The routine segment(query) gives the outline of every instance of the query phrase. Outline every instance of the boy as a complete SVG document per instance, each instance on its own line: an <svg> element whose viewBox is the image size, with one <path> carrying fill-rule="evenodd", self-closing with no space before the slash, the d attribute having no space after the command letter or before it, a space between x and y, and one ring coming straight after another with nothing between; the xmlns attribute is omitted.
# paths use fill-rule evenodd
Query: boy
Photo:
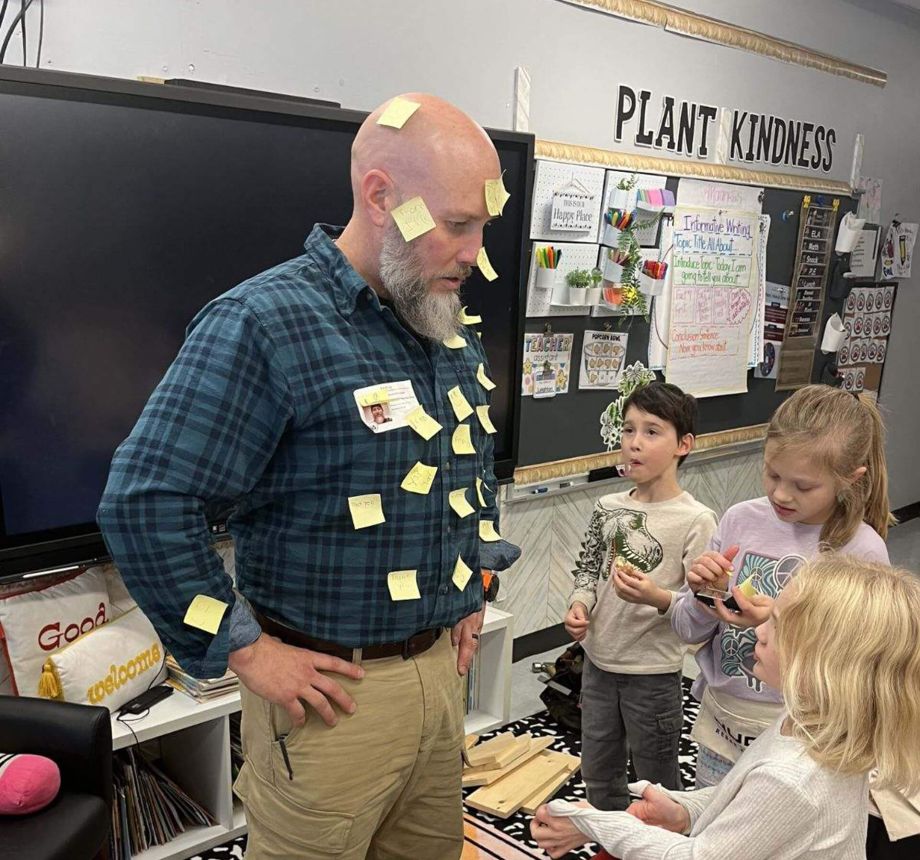
<svg viewBox="0 0 920 860"><path fill-rule="evenodd" d="M625 810L628 805L627 760L630 753L638 778L679 790L678 744L682 723L682 665L685 648L670 626L670 616L676 595L693 560L707 548L718 521L715 514L679 487L677 469L693 447L697 401L672 384L655 382L636 390L625 403L621 453L635 487L629 491L609 494L597 501L575 572L575 585L564 622L567 632L584 646L586 656L582 680L582 771L591 805L604 810Z"/></svg>

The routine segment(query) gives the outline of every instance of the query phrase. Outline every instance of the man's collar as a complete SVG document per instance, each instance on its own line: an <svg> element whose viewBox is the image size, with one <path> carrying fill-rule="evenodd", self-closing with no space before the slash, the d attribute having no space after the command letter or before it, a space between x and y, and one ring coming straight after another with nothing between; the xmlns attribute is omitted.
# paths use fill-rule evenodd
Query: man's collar
<svg viewBox="0 0 920 860"><path fill-rule="evenodd" d="M354 312L359 296L366 292L376 295L367 283L353 267L335 243L344 228L318 222L314 227L304 243L305 253L311 257L327 276L332 286L332 294L338 310L346 317Z"/></svg>

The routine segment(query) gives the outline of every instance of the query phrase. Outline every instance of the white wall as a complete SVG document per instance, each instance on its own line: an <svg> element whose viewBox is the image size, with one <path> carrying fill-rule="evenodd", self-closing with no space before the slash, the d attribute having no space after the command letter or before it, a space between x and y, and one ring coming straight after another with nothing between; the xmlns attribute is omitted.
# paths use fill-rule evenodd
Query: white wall
<svg viewBox="0 0 920 860"><path fill-rule="evenodd" d="M187 77L332 99L352 108L369 109L396 92L422 88L453 100L487 126L510 127L514 66L525 65L532 75L531 128L540 137L611 148L614 99L619 82L649 88L655 93L824 123L838 128L839 138L832 178L848 179L854 134L862 131L866 140L863 174L883 178L883 221L898 212L904 220L920 220L920 14L879 0L684 0L682 6L886 71L890 81L885 89L682 37L552 0L248 0L46 0L46 26L42 65L48 68L124 77L140 75ZM913 330L920 327L920 290L905 280L899 294L884 381L883 406L887 409L892 503L896 507L920 500L920 472L913 449L920 430L920 406L912 364ZM18 42L11 46L8 61L18 58ZM34 52L37 33L31 30L30 46Z"/></svg>

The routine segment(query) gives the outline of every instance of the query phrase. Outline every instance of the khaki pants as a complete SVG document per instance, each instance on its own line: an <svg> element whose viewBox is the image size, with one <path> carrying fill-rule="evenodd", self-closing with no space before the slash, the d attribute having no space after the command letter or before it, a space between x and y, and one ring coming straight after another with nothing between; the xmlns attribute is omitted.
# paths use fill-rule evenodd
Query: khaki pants
<svg viewBox="0 0 920 860"><path fill-rule="evenodd" d="M332 675L354 699L358 707L354 716L340 715L338 726L330 728L309 708L305 727L292 729L286 712L242 687L242 750L246 760L234 788L244 803L249 830L246 860L325 860L332 857L347 860L457 860L462 852L461 750L463 738L462 682L456 671L457 653L446 630L428 651L407 661L399 657L364 662L365 676L360 682Z"/></svg>

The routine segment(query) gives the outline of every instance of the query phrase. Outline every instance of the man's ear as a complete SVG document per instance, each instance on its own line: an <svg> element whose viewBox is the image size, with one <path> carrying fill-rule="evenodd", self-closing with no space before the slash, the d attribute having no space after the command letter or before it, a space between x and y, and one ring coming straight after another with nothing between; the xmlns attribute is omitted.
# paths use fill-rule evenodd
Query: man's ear
<svg viewBox="0 0 920 860"><path fill-rule="evenodd" d="M390 217L389 213L396 205L395 185L388 174L379 169L372 169L362 177L360 185L360 197L362 206L369 220L377 227L383 227Z"/></svg>
<svg viewBox="0 0 920 860"><path fill-rule="evenodd" d="M687 433L679 441L677 452L678 456L684 456L690 453L694 446L695 440L694 435Z"/></svg>

